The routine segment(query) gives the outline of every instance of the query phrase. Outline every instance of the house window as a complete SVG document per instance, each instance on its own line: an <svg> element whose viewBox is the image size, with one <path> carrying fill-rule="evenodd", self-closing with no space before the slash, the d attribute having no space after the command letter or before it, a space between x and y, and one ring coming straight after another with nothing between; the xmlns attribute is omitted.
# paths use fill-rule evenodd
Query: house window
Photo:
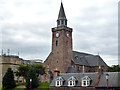
<svg viewBox="0 0 120 90"><path fill-rule="evenodd" d="M56 86L62 86L63 81L61 81L57 80L56 82Z"/></svg>
<svg viewBox="0 0 120 90"><path fill-rule="evenodd" d="M89 86L89 81L86 80L81 82L83 83L82 86Z"/></svg>
<svg viewBox="0 0 120 90"><path fill-rule="evenodd" d="M63 81L64 81L62 77L58 77L56 80L56 86L59 87L63 85Z"/></svg>
<svg viewBox="0 0 120 90"><path fill-rule="evenodd" d="M86 86L86 81L83 81L83 85Z"/></svg>
<svg viewBox="0 0 120 90"><path fill-rule="evenodd" d="M13 71L15 71L15 66L13 66Z"/></svg>
<svg viewBox="0 0 120 90"><path fill-rule="evenodd" d="M68 81L68 86L75 86L75 81Z"/></svg>
<svg viewBox="0 0 120 90"><path fill-rule="evenodd" d="M86 76L82 78L82 85L83 87L88 86L90 85L90 81L91 79L87 76Z"/></svg>
<svg viewBox="0 0 120 90"><path fill-rule="evenodd" d="M17 61L17 64L19 64L19 61Z"/></svg>
<svg viewBox="0 0 120 90"><path fill-rule="evenodd" d="M44 80L46 80L46 74L44 77Z"/></svg>
<svg viewBox="0 0 120 90"><path fill-rule="evenodd" d="M69 78L68 81L68 86L75 86L76 84L76 80L73 76Z"/></svg>

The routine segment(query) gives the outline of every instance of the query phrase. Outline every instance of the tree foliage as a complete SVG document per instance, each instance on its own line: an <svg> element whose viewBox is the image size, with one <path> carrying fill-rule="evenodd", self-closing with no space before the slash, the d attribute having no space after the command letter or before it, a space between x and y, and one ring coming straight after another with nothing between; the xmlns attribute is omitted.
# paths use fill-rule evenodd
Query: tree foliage
<svg viewBox="0 0 120 90"><path fill-rule="evenodd" d="M11 89L16 87L16 83L15 83L13 71L12 72L11 68L8 68L7 72L6 73L3 78L2 85L3 83L3 88L6 89Z"/></svg>
<svg viewBox="0 0 120 90"><path fill-rule="evenodd" d="M45 74L45 70L46 68L42 66L44 65L39 64L35 64L33 65L32 66L32 67L36 72L38 78L39 74L41 75Z"/></svg>
<svg viewBox="0 0 120 90"><path fill-rule="evenodd" d="M34 69L38 78L39 75L41 75L45 74L45 67L43 65L39 64L34 64L32 65L20 65L17 69L16 76L22 76L26 79L27 79L27 75L29 70L32 69Z"/></svg>
<svg viewBox="0 0 120 90"><path fill-rule="evenodd" d="M27 78L27 74L30 68L30 66L28 65L21 65L17 68L16 75L17 76L22 76L26 79Z"/></svg>
<svg viewBox="0 0 120 90"><path fill-rule="evenodd" d="M113 65L110 67L108 67L107 72L120 72L120 65Z"/></svg>
<svg viewBox="0 0 120 90"><path fill-rule="evenodd" d="M39 86L38 79L36 75L36 73L34 69L32 67L28 72L27 78L26 81L26 88L28 88L29 90L31 84L31 88L37 88ZM30 78L32 80L30 84Z"/></svg>

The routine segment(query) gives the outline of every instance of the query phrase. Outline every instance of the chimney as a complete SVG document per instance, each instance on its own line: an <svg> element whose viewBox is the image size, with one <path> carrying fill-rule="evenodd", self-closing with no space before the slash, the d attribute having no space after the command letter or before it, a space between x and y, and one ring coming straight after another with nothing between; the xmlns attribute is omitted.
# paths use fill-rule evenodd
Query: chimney
<svg viewBox="0 0 120 90"><path fill-rule="evenodd" d="M103 75L103 70L101 66L99 65L98 73L101 75L102 73Z"/></svg>
<svg viewBox="0 0 120 90"><path fill-rule="evenodd" d="M82 72L85 73L85 66L83 64L82 68Z"/></svg>
<svg viewBox="0 0 120 90"><path fill-rule="evenodd" d="M54 78L58 76L59 76L60 71L56 68L54 71Z"/></svg>

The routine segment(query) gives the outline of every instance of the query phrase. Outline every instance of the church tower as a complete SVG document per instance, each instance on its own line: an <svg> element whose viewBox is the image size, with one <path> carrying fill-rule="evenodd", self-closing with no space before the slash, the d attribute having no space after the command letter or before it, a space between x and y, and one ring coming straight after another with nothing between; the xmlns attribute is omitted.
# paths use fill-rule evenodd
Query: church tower
<svg viewBox="0 0 120 90"><path fill-rule="evenodd" d="M59 12L57 22L57 27L52 28L52 51L46 60L44 64L49 67L49 68L53 73L56 70L60 72L61 73L66 73L67 70L70 65L71 67L71 62L73 58L72 45L72 28L67 27L67 19L65 14L64 9L62 2L61 1L61 6Z"/></svg>

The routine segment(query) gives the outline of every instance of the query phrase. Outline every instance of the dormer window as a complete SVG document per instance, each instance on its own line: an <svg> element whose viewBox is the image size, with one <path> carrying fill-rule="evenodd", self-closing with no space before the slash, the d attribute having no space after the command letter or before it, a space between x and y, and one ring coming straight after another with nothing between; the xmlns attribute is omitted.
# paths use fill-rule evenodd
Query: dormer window
<svg viewBox="0 0 120 90"><path fill-rule="evenodd" d="M82 85L83 87L90 86L90 83L91 79L87 76L86 76L82 78Z"/></svg>
<svg viewBox="0 0 120 90"><path fill-rule="evenodd" d="M63 85L63 81L64 81L62 77L58 77L56 80L56 87L59 87Z"/></svg>
<svg viewBox="0 0 120 90"><path fill-rule="evenodd" d="M75 86L76 84L76 80L73 76L69 78L68 81L68 86Z"/></svg>

